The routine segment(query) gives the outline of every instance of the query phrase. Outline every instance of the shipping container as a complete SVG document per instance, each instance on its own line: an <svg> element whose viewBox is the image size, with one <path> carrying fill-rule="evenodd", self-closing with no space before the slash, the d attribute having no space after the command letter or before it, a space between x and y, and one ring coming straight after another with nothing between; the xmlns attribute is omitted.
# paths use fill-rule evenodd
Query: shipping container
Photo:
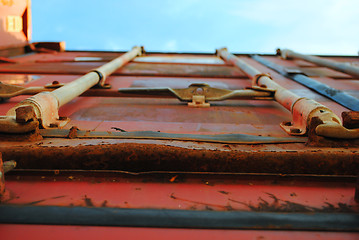
<svg viewBox="0 0 359 240"><path fill-rule="evenodd" d="M359 221L359 112L359 56L308 56L285 48L271 54L230 53L230 49L219 48L210 53L180 53L146 52L146 46L136 46L126 52L94 51L68 51L64 42L31 42L31 14L30 1L0 1L0 114L0 178L0 239L62 239L66 238L107 239L200 239L359 239Z"/></svg>

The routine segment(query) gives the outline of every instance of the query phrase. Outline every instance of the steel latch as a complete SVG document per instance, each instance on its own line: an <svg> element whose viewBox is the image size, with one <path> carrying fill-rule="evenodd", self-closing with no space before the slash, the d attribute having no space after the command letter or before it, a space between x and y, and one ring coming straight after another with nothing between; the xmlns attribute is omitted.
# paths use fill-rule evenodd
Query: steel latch
<svg viewBox="0 0 359 240"><path fill-rule="evenodd" d="M274 91L270 89L257 87L251 87L246 89L234 90L224 89L218 88L214 88L207 84L203 83L193 83L187 88L178 89L174 89L166 87L160 88L120 88L118 91L122 94L127 94L130 98L130 96L143 97L153 96L170 97L175 97L181 101L188 102L188 107L209 107L210 105L207 101L220 101L230 99L239 99L262 100L273 100Z"/></svg>
<svg viewBox="0 0 359 240"><path fill-rule="evenodd" d="M30 95L35 94L46 91L51 91L60 87L64 85L62 84L61 84L56 81L55 81L51 84L49 84L44 87L26 87L9 84L7 84L0 82L0 102L7 99L17 96L22 95Z"/></svg>
<svg viewBox="0 0 359 240"><path fill-rule="evenodd" d="M210 107L210 103L205 102L205 96L203 95L193 95L192 98L192 102L189 102L188 105L190 107Z"/></svg>

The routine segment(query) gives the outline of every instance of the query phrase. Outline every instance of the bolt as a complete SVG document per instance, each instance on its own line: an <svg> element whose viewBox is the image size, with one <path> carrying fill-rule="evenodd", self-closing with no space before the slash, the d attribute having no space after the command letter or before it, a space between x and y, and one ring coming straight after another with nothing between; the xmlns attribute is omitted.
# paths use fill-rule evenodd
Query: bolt
<svg viewBox="0 0 359 240"><path fill-rule="evenodd" d="M16 115L16 122L20 123L24 123L29 122L35 119L36 117L35 111L34 110L32 106L22 106L15 109Z"/></svg>
<svg viewBox="0 0 359 240"><path fill-rule="evenodd" d="M199 95L203 95L204 91L204 89L202 88L197 88L196 90L196 94Z"/></svg>

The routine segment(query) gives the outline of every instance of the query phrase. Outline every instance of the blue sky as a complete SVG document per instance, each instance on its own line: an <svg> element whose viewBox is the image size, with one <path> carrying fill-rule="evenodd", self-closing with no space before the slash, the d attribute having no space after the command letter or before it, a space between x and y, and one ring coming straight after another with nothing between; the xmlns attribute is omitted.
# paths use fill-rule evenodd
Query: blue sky
<svg viewBox="0 0 359 240"><path fill-rule="evenodd" d="M227 46L231 52L248 52L273 53L277 47L288 48L304 53L319 54L344 54L357 55L359 48L359 1L355 0L224 0L154 0L150 1L140 0L32 0L33 29L32 41L66 41L66 48L70 50L128 50L135 45L144 45L147 51L192 52L214 52L216 48Z"/></svg>

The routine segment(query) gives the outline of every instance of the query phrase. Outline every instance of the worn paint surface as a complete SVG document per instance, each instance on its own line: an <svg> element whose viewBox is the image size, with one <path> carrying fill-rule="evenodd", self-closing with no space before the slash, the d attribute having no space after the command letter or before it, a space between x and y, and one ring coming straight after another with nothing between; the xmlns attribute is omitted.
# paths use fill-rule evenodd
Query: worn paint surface
<svg viewBox="0 0 359 240"><path fill-rule="evenodd" d="M7 193L2 199L2 204L41 205L103 207L166 209L199 210L228 211L290 212L359 212L359 207L354 200L353 195L355 183L355 178L306 177L259 175L233 175L187 174L178 172L168 173L149 173L135 174L116 172L71 172L59 170L52 171L32 172L14 172L7 176Z"/></svg>
<svg viewBox="0 0 359 240"><path fill-rule="evenodd" d="M1 199L1 204L45 206L68 206L190 210L203 211L233 211L323 213L343 213L358 214L359 206L355 200L356 176L359 172L358 140L333 140L311 135L300 143L226 144L205 142L144 139L79 139L74 130L66 137L42 137L38 132L25 135L0 134L0 150L4 161L16 160L18 170L6 174L6 192ZM176 99L153 97L142 98L118 95L118 88L141 87L160 87L185 88L194 83L206 83L213 87L234 90L252 86L251 80L238 68L225 62L213 54L181 54L147 53L117 71L106 79L112 89L91 89L60 108L59 116L70 117L70 122L63 128L93 131L158 131L166 133L197 134L246 134L255 136L288 137L278 124L292 119L291 113L276 102L264 100L230 100L212 103L210 108L191 108ZM40 239L50 234L55 238L66 232L77 238L85 232L90 240L100 231L102 239L118 235L141 239L150 235L156 238L215 238L272 239L276 238L339 239L356 239L357 233L261 231L167 229L55 226L0 225L2 237L16 239L26 235ZM0 81L28 87L43 86L54 82L66 84L93 69L123 54L122 52L108 52L72 51L58 52L53 49L33 49L35 52L0 62ZM263 57L289 68L300 69L313 79L359 97L359 81L348 75L299 60L283 60L271 54ZM301 96L313 99L328 107L339 116L347 109L299 84L284 77L242 54L237 56L262 72L270 74L275 82ZM0 115L5 115L9 109L29 96L19 96L0 103ZM327 59L357 64L357 57L334 57L326 56ZM0 56L9 56L13 51L5 49L0 51ZM0 47L5 44L8 39L0 39ZM25 48L19 51L31 51Z"/></svg>

